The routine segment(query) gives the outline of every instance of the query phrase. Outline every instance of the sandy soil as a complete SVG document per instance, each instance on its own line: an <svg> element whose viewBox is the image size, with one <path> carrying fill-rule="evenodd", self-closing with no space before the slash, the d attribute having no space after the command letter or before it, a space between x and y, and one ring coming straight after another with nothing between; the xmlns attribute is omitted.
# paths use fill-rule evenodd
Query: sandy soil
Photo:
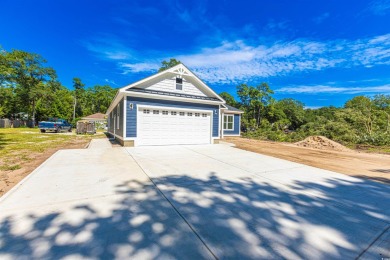
<svg viewBox="0 0 390 260"><path fill-rule="evenodd" d="M345 174L356 177L369 179L380 182L390 184L390 155L369 153L353 151L335 151L315 149L313 148L300 147L293 144L255 140L237 137L231 137L224 140L235 144L237 148L259 153L308 165Z"/></svg>
<svg viewBox="0 0 390 260"><path fill-rule="evenodd" d="M37 153L29 154L30 160L23 164L22 168L12 171L0 171L0 197L8 191L36 168L57 151L61 149L74 149L85 148L90 141L86 139L74 139L74 140L54 149L49 149L42 153Z"/></svg>

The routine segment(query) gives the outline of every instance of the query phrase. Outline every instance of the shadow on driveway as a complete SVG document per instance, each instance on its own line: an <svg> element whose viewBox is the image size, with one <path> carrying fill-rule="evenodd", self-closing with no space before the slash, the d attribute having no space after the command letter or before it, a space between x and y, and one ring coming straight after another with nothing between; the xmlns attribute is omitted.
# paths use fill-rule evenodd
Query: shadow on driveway
<svg viewBox="0 0 390 260"><path fill-rule="evenodd" d="M44 258L57 259L63 257L110 259L114 258L149 259L182 258L180 251L189 259L200 259L216 257L222 259L277 259L281 258L298 259L320 259L357 258L389 224L388 216L383 214L383 208L390 205L373 205L363 200L358 203L347 198L338 203L328 204L337 197L335 190L347 192L355 190L354 183L334 179L322 184L295 181L293 185L294 189L316 189L321 196L316 197L302 193L296 194L275 187L265 182L261 183L251 178L241 178L236 181L219 179L211 171L207 178L202 180L185 176L171 176L153 179L173 205L162 199L152 182L129 181L117 186L115 193L120 199L115 201L111 210L103 211L95 204L86 201L71 206L67 211L59 212L33 213L21 216L16 213L10 213L0 222L0 256L8 256L12 258ZM191 231L184 221L171 223L170 220L178 217L172 205L191 226L198 236L207 246L195 246L194 240L189 239ZM389 196L388 188L384 186L372 185L370 196ZM30 224L22 227L18 226L19 218L28 219ZM365 186L370 186L372 182L364 182ZM138 194L148 194L141 198ZM65 217L70 213L72 218Z"/></svg>

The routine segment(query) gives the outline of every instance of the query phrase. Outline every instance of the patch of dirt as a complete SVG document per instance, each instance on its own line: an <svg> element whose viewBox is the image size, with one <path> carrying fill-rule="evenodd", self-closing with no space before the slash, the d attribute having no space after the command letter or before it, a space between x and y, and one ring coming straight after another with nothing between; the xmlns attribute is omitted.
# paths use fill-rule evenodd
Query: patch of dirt
<svg viewBox="0 0 390 260"><path fill-rule="evenodd" d="M370 153L358 152L349 149L341 151L335 150L318 149L314 148L298 146L294 144L258 140L235 137L229 137L224 140L235 144L237 148L271 156L323 169L345 174L356 177L368 179L388 184L390 184L390 155Z"/></svg>
<svg viewBox="0 0 390 260"><path fill-rule="evenodd" d="M310 136L305 139L301 141L295 143L295 145L303 147L319 149L324 150L343 151L344 152L350 152L354 151L342 145L323 136Z"/></svg>
<svg viewBox="0 0 390 260"><path fill-rule="evenodd" d="M0 171L0 197L8 191L18 183L40 165L47 159L57 151L61 149L76 149L85 148L90 141L86 139L75 139L58 147L51 149L49 149L41 153L35 152L37 153L29 153L28 155L29 159L28 162L22 164L20 169L15 170L11 171Z"/></svg>

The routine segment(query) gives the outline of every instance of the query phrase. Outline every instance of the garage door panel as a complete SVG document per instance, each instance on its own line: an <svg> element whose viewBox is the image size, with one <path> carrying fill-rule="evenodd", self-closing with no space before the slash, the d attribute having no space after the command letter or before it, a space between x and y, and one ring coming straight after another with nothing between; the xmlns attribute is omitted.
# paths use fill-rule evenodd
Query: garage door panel
<svg viewBox="0 0 390 260"><path fill-rule="evenodd" d="M182 144L207 144L211 142L211 114L199 111L189 112L178 109L170 108L171 109L139 108L138 113L138 132L137 145L159 145Z"/></svg>

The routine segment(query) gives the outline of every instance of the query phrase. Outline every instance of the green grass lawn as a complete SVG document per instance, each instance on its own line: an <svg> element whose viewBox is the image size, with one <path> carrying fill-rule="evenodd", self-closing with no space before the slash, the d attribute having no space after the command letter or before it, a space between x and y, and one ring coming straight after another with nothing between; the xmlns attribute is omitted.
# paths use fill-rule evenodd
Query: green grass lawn
<svg viewBox="0 0 390 260"><path fill-rule="evenodd" d="M351 145L350 148L370 153L375 153L390 154L390 146L388 145L382 146L364 145Z"/></svg>
<svg viewBox="0 0 390 260"><path fill-rule="evenodd" d="M40 133L39 129L35 128L0 128L0 171L6 171L15 170L23 167L23 164L33 159L38 155L50 149L58 149L69 146L81 146L87 144L92 138L104 136L101 132L94 136L88 135L77 135L74 133Z"/></svg>

